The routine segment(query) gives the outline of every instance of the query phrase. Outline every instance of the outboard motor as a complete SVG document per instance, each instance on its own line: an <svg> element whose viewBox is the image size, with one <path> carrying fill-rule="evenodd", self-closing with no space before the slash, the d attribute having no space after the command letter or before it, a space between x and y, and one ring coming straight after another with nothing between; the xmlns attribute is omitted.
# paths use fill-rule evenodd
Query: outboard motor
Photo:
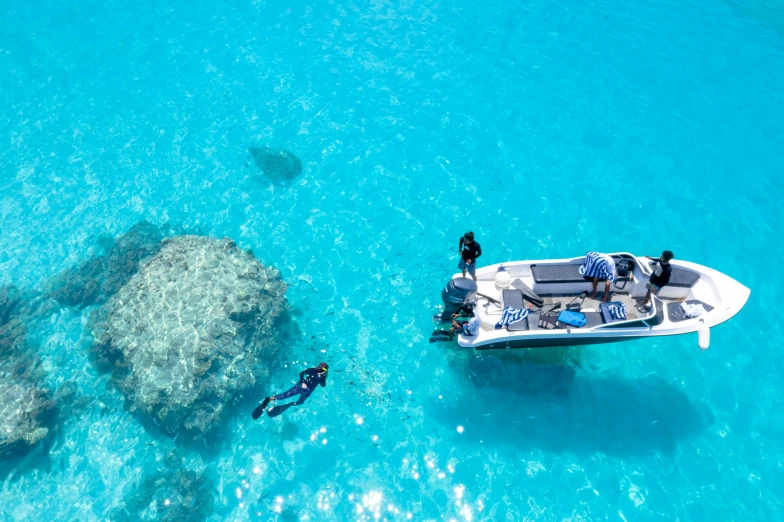
<svg viewBox="0 0 784 522"><path fill-rule="evenodd" d="M450 320L452 314L457 312L465 303L476 301L477 285L471 278L461 277L451 279L444 288L441 293L442 300L445 308L441 315L441 321L445 322Z"/></svg>

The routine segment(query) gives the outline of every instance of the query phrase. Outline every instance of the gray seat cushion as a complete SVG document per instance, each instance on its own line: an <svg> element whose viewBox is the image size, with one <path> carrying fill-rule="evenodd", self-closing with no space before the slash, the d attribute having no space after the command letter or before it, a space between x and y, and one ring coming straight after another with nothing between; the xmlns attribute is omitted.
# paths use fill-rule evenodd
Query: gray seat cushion
<svg viewBox="0 0 784 522"><path fill-rule="evenodd" d="M609 312L609 306L615 302L604 302L599 305L599 310L603 317L605 323L618 322L626 319L617 319L612 317ZM623 304L618 302L616 303Z"/></svg>
<svg viewBox="0 0 784 522"><path fill-rule="evenodd" d="M700 275L694 272L689 271L685 269L674 266L668 286L691 288L700 279Z"/></svg>
<svg viewBox="0 0 784 522"><path fill-rule="evenodd" d="M505 289L502 293L502 303L504 307L511 307L517 309L524 309L525 307L523 293L521 290L513 289ZM508 331L527 331L529 328L528 316L523 319L515 323L511 324L506 327Z"/></svg>
<svg viewBox="0 0 784 522"><path fill-rule="evenodd" d="M517 309L521 309L525 308L523 294L521 290L513 289L505 289L502 293L502 303L503 307L511 307Z"/></svg>
<svg viewBox="0 0 784 522"><path fill-rule="evenodd" d="M527 316L520 321L511 324L506 327L508 331L512 332L519 331L526 331L530 329L529 315Z"/></svg>
<svg viewBox="0 0 784 522"><path fill-rule="evenodd" d="M531 268L534 281L541 284L562 283L581 283L587 280L578 272L582 264L557 264L555 265L532 265ZM621 260L626 258L618 256L612 256L617 266ZM628 277L618 277L619 282L630 279ZM626 260L633 263L631 259Z"/></svg>
<svg viewBox="0 0 784 522"><path fill-rule="evenodd" d="M555 283L566 283L583 282L586 280L579 273L580 264L561 264L559 265L532 265L531 270L535 282L540 284Z"/></svg>
<svg viewBox="0 0 784 522"><path fill-rule="evenodd" d="M582 312L586 317L587 323L581 328L591 328L605 323L600 312Z"/></svg>

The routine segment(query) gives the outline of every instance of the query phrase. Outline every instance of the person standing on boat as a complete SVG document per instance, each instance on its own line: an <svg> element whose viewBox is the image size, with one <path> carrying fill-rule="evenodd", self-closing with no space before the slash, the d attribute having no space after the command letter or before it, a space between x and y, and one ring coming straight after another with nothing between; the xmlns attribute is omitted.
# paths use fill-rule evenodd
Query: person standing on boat
<svg viewBox="0 0 784 522"><path fill-rule="evenodd" d="M609 298L611 285L615 283L617 278L617 272L614 260L610 255L597 252L588 252L585 257L582 265L579 269L579 273L584 279L592 282L592 294L589 299L595 299L599 280L603 280L605 284L604 294L602 302L607 302Z"/></svg>
<svg viewBox="0 0 784 522"><path fill-rule="evenodd" d="M474 239L474 233L470 231L464 234L460 239L459 244L459 253L461 257L458 268L462 270L462 276L465 277L467 271L476 283L477 280L475 273L476 269L476 259L482 255L481 245Z"/></svg>
<svg viewBox="0 0 784 522"><path fill-rule="evenodd" d="M645 298L639 303L642 305L647 305L652 295L658 295L661 289L669 283L672 271L672 267L670 261L674 258L674 254L670 250L665 250L658 259L654 260L651 256L644 256L649 260L655 261L655 264L652 268L653 272L646 286L648 290Z"/></svg>

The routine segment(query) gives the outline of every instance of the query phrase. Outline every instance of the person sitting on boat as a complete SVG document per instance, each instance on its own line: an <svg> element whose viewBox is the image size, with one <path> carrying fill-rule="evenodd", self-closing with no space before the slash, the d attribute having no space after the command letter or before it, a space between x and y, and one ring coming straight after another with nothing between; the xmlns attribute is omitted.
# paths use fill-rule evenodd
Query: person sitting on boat
<svg viewBox="0 0 784 522"><path fill-rule="evenodd" d="M478 333L481 323L479 316L471 306L472 317L468 320L460 320L459 314L453 314L452 324L449 330L437 330L433 332L430 342L453 340L455 332L468 336L473 336Z"/></svg>
<svg viewBox="0 0 784 522"><path fill-rule="evenodd" d="M672 266L670 262L674 257L673 253L666 249L657 260L649 256L644 256L649 260L655 261L655 265L652 267L653 273L646 284L647 292L646 297L639 303L644 306L647 305L652 295L658 295L661 289L669 283L672 271Z"/></svg>
<svg viewBox="0 0 784 522"><path fill-rule="evenodd" d="M603 280L605 283L605 290L602 302L607 302L610 295L610 285L616 282L617 274L615 263L613 259L610 255L596 252L587 252L583 263L578 272L587 280L592 281L592 294L589 299L594 299L597 293L598 280Z"/></svg>
<svg viewBox="0 0 784 522"><path fill-rule="evenodd" d="M462 276L466 277L466 270L470 274L475 282L478 281L475 274L476 268L476 259L482 255L481 245L474 239L474 233L470 231L464 234L460 239L459 244L459 252L461 257L458 268L462 270Z"/></svg>
<svg viewBox="0 0 784 522"><path fill-rule="evenodd" d="M458 309L456 313L452 314L451 317L453 321L460 317L467 318L472 318L474 315L474 304L471 302L469 302L464 304Z"/></svg>

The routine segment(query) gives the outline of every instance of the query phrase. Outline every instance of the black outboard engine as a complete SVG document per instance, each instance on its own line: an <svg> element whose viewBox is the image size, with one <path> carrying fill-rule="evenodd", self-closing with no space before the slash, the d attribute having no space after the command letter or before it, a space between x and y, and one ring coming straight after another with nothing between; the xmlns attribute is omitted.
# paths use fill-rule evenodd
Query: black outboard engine
<svg viewBox="0 0 784 522"><path fill-rule="evenodd" d="M471 278L461 277L451 279L444 288L441 293L442 300L445 308L441 315L441 321L444 322L451 320L451 315L459 310L464 304L476 301L477 285Z"/></svg>

